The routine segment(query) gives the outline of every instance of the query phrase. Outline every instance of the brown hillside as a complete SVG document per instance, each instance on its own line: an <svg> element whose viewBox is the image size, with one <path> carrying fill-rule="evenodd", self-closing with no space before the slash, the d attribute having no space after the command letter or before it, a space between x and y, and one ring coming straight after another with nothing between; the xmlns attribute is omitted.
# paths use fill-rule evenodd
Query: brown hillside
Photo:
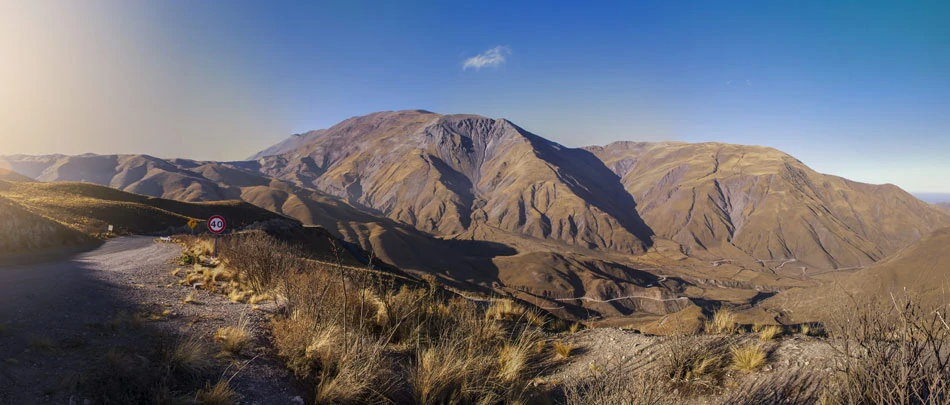
<svg viewBox="0 0 950 405"><path fill-rule="evenodd" d="M786 314L790 320L796 322L822 320L834 312L836 308L874 296L886 298L892 293L902 296L906 294L918 298L921 303L945 306L950 295L950 231L949 227L937 231L893 256L870 267L839 278L838 280L818 287L801 289L792 289L781 293L763 302L761 307L771 311Z"/></svg>
<svg viewBox="0 0 950 405"><path fill-rule="evenodd" d="M311 142L284 154L260 159L261 170L268 175L339 197L358 207L362 207L437 235L454 235L473 231L480 227L489 227L537 238L556 240L588 248L608 249L634 253L642 252L650 242L651 233L636 214L635 205L612 173L587 151L566 148L529 133L507 121L469 115L442 115L417 111L403 111L372 114L347 120L329 129Z"/></svg>
<svg viewBox="0 0 950 405"><path fill-rule="evenodd" d="M232 201L205 203L187 203L138 195L88 183L34 183L8 183L9 187L0 190L0 195L33 213L71 228L83 234L92 235L104 232L108 224L114 225L116 232L122 234L129 233L140 234L164 231L170 228L182 228L190 218L205 219L215 214L224 215L231 226L236 227L281 217L242 201Z"/></svg>
<svg viewBox="0 0 950 405"><path fill-rule="evenodd" d="M766 269L806 272L867 266L911 244L939 227L950 225L950 216L892 185L875 186L817 173L789 155L770 148L711 143L699 144L675 143L621 143L589 148L620 176L625 187L639 204L638 210L646 222L660 237L671 239L683 245L688 253L715 259L741 260L748 266L760 265Z"/></svg>

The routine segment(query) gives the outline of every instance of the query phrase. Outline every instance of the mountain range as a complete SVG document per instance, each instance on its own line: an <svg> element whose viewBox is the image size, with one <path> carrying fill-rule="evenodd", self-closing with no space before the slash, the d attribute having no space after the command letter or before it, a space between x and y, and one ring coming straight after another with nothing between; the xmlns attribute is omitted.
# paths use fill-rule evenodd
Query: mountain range
<svg viewBox="0 0 950 405"><path fill-rule="evenodd" d="M157 158L145 155L0 156L0 177L18 175L45 182L75 181L89 182L143 195L190 202L239 200L321 227L376 254L380 259L407 270L434 274L455 287L515 296L565 316L656 317L684 309L691 302L723 302L747 307L779 291L820 285L831 275L868 268L950 224L950 212L921 201L894 185L870 185L816 172L795 158L772 148L715 143L627 142L573 149L536 135L509 121L472 115L445 115L413 110L377 113L348 119L330 128L295 135L240 162L217 162Z"/></svg>

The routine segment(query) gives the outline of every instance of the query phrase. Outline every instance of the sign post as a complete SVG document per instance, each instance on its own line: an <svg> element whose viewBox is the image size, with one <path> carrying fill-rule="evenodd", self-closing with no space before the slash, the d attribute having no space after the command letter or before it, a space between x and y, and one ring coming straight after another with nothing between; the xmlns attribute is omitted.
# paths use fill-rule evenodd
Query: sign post
<svg viewBox="0 0 950 405"><path fill-rule="evenodd" d="M226 228L226 222L223 216L218 215L214 215L208 219L208 230L214 234L214 249L213 256L217 257L218 235L222 233Z"/></svg>
<svg viewBox="0 0 950 405"><path fill-rule="evenodd" d="M195 219L193 218L188 221L187 225L191 230L191 235L194 236L194 231L197 226L200 223Z"/></svg>

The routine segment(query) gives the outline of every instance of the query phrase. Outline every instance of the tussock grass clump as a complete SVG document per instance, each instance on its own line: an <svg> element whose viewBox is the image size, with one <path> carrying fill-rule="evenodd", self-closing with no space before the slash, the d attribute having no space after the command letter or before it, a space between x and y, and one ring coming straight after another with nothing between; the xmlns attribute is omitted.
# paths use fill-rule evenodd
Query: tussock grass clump
<svg viewBox="0 0 950 405"><path fill-rule="evenodd" d="M497 299L492 301L491 305L485 312L485 316L490 319L499 320L517 320L527 315L528 309L524 306L510 299Z"/></svg>
<svg viewBox="0 0 950 405"><path fill-rule="evenodd" d="M711 320L707 320L704 324L704 330L706 334L719 335L728 335L735 334L738 329L737 319L734 313L724 308L720 308L714 312Z"/></svg>
<svg viewBox="0 0 950 405"><path fill-rule="evenodd" d="M774 339L780 336L783 332L782 327L777 325L770 325L762 327L759 331L759 336L762 341L769 341Z"/></svg>
<svg viewBox="0 0 950 405"><path fill-rule="evenodd" d="M565 343L561 341L557 341L553 343L554 352L561 358L569 358L573 349L573 345L569 343Z"/></svg>
<svg viewBox="0 0 950 405"><path fill-rule="evenodd" d="M199 390L204 382L214 377L210 374L214 368L213 360L198 340L185 338L175 339L168 336L156 336L156 339L144 339L135 347L115 348L100 356L89 369L67 375L63 383L95 404L166 404L193 403L194 393ZM201 403L229 403L225 402L196 402Z"/></svg>
<svg viewBox="0 0 950 405"><path fill-rule="evenodd" d="M206 347L200 340L193 338L184 338L179 340L172 346L165 350L164 360L172 372L180 372L189 375L201 375L209 371L213 366L213 362L208 352Z"/></svg>
<svg viewBox="0 0 950 405"><path fill-rule="evenodd" d="M232 405L237 403L237 395L226 380L220 380L213 385L208 382L205 388L197 391L195 397L195 403L203 405Z"/></svg>
<svg viewBox="0 0 950 405"><path fill-rule="evenodd" d="M238 325L224 327L219 329L216 333L214 339L218 341L223 351L233 355L238 355L250 345L252 337L246 322L242 320Z"/></svg>
<svg viewBox="0 0 950 405"><path fill-rule="evenodd" d="M751 344L739 347L735 346L730 347L733 368L734 367L741 370L750 371L754 370L766 364L767 354L764 348L759 344Z"/></svg>

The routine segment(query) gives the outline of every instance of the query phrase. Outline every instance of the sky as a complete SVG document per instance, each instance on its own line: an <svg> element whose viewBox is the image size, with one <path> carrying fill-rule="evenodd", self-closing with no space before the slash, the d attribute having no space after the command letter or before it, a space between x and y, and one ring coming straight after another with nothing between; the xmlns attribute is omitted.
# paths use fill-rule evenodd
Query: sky
<svg viewBox="0 0 950 405"><path fill-rule="evenodd" d="M574 2L367 2L142 0L3 0L0 9L0 154L148 153L155 156L221 160L240 160L294 133L328 127L344 119L383 110L424 109L441 113L470 113L511 120L527 130L571 147L625 140L654 141L721 142L770 146L789 153L816 170L874 184L891 183L913 192L950 193L950 23L950 2L881 2L868 1L628 2L585 4Z"/></svg>

